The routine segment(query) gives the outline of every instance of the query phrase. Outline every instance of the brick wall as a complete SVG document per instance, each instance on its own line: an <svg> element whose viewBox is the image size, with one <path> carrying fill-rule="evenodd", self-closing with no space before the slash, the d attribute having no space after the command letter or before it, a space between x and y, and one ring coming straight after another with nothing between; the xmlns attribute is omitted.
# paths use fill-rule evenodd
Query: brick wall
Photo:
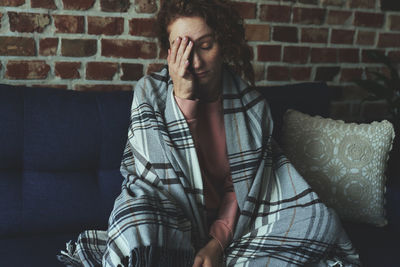
<svg viewBox="0 0 400 267"><path fill-rule="evenodd" d="M1 83L37 86L48 86L78 90L132 90L136 80L146 73L156 70L166 62L157 45L153 30L154 18L161 0L0 0L0 77ZM353 85L352 79L366 77L365 69L382 67L368 60L364 55L367 50L379 49L396 59L400 59L400 12L381 10L379 0L284 0L276 1L236 0L235 4L245 20L246 36L254 51L254 65L258 85L283 84L307 81L326 81L332 86L343 88L343 93L332 106L332 117L347 119L357 119L361 112L366 116L374 116L385 111L381 103L369 103L359 106L359 100L362 96L362 91Z"/></svg>

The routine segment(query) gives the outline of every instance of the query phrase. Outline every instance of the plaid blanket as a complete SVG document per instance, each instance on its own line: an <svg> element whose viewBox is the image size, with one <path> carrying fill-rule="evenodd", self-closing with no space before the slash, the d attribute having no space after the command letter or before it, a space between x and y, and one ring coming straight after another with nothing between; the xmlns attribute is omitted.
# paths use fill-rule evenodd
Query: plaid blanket
<svg viewBox="0 0 400 267"><path fill-rule="evenodd" d="M109 220L108 231L86 231L80 235L76 244L68 243L67 250L58 257L68 265L79 266L192 266L195 253L209 241L201 173L193 140L184 117L174 100L173 85L166 66L161 72L144 77L137 84L133 99L128 139L121 166L121 171L125 179ZM269 106L261 95L225 67L223 74L223 108L228 157L232 179L240 211L232 242L224 251L224 261L227 266L360 266L358 257L333 211L327 208L289 162L271 137L273 126Z"/></svg>

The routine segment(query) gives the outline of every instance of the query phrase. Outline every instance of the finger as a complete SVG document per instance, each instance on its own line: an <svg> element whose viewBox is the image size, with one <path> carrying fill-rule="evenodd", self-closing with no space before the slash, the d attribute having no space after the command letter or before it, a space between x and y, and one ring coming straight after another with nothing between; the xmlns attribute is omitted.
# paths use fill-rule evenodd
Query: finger
<svg viewBox="0 0 400 267"><path fill-rule="evenodd" d="M212 264L210 260L206 258L203 263L202 267L213 267Z"/></svg>
<svg viewBox="0 0 400 267"><path fill-rule="evenodd" d="M203 260L204 259L198 256L196 256L194 262L193 266L191 267L202 267Z"/></svg>
<svg viewBox="0 0 400 267"><path fill-rule="evenodd" d="M188 61L192 50L193 44L193 42L191 41L189 41L188 45L187 45L183 55L182 58L182 62L184 62Z"/></svg>
<svg viewBox="0 0 400 267"><path fill-rule="evenodd" d="M174 42L172 46L170 58L171 58L171 63L175 63L176 62L176 58L178 49L181 42L181 38L179 37L177 37Z"/></svg>
<svg viewBox="0 0 400 267"><path fill-rule="evenodd" d="M187 70L189 66L189 60L187 60L180 66L178 74L182 77L184 77L187 73L188 75Z"/></svg>
<svg viewBox="0 0 400 267"><path fill-rule="evenodd" d="M181 41L177 54L176 61L179 65L180 67L185 61L183 60L183 56L184 52L185 51L188 44L188 38L185 36Z"/></svg>
<svg viewBox="0 0 400 267"><path fill-rule="evenodd" d="M186 75L190 64L189 58L192 50L193 44L193 42L191 41L189 41L188 45L187 45L183 54L182 57L181 61L182 63L179 69L179 75L184 76Z"/></svg>

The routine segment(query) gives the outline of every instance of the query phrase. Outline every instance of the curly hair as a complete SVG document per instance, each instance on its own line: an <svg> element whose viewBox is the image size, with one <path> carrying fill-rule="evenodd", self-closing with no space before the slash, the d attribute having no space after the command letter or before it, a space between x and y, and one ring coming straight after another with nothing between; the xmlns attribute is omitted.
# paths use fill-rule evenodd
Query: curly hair
<svg viewBox="0 0 400 267"><path fill-rule="evenodd" d="M226 0L164 0L161 8L157 16L157 35L161 49L166 52L169 47L169 37L168 26L180 17L199 17L203 18L209 27L213 30L217 41L221 48L223 61L234 69L238 74L243 76L250 84L254 85L254 71L250 61L253 56L252 50L245 40L245 32L243 24L243 20L238 13L233 7L230 1Z"/></svg>

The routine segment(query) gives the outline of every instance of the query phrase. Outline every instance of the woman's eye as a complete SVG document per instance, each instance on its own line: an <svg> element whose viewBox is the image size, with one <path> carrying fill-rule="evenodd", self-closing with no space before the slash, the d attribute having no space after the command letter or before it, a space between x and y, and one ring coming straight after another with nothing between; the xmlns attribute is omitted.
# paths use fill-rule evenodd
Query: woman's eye
<svg viewBox="0 0 400 267"><path fill-rule="evenodd" d="M205 50L211 49L212 45L212 43L202 43L200 46L201 49L207 49Z"/></svg>

